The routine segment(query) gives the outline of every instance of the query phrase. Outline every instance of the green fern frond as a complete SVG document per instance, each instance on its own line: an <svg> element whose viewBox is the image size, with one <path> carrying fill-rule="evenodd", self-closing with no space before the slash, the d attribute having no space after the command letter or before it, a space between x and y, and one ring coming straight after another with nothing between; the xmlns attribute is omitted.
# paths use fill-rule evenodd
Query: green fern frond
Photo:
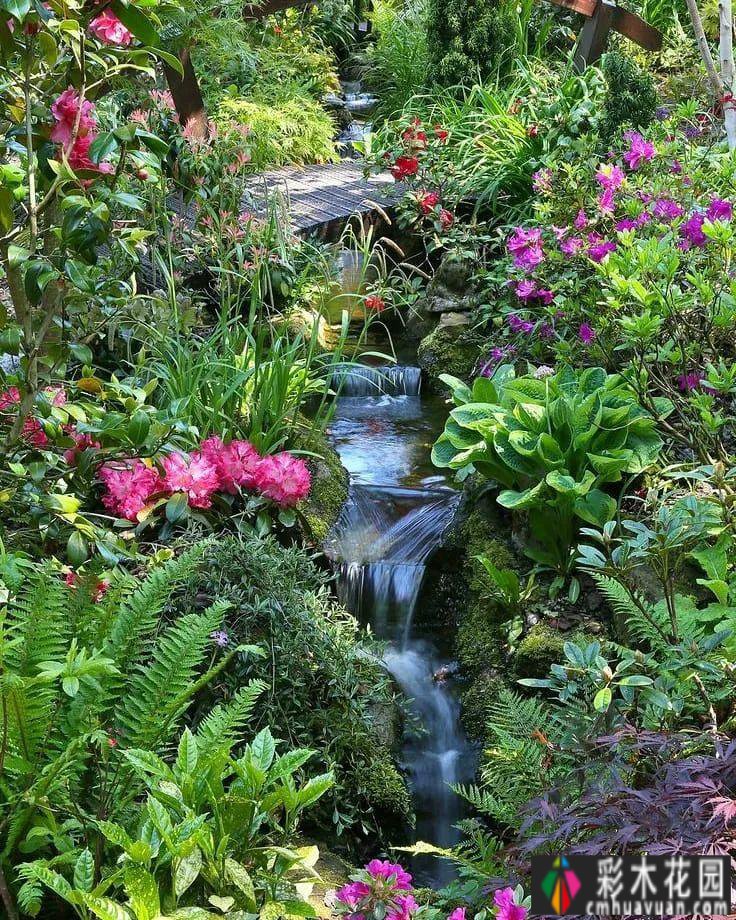
<svg viewBox="0 0 736 920"><path fill-rule="evenodd" d="M641 619L641 612L628 589L617 580L609 576L598 573L591 573L598 587L616 614L622 617L624 621Z"/></svg>
<svg viewBox="0 0 736 920"><path fill-rule="evenodd" d="M257 699L267 688L267 684L260 680L254 680L239 690L230 702L216 706L201 723L196 734L201 760L205 762L224 749L229 749L241 739L242 732L252 715Z"/></svg>
<svg viewBox="0 0 736 920"><path fill-rule="evenodd" d="M175 721L182 706L191 695L196 675L212 648L211 634L221 625L229 603L218 601L201 614L190 614L182 617L160 636L149 653L150 663L137 665L127 685L123 702L118 706L115 721L128 746L156 749L163 728L168 728Z"/></svg>
<svg viewBox="0 0 736 920"><path fill-rule="evenodd" d="M61 660L65 655L70 636L69 619L67 609L69 589L58 575L45 565L26 579L15 601L8 606L5 629L10 640L19 640L6 651L4 661L6 669L22 676L35 677L40 663L44 661Z"/></svg>

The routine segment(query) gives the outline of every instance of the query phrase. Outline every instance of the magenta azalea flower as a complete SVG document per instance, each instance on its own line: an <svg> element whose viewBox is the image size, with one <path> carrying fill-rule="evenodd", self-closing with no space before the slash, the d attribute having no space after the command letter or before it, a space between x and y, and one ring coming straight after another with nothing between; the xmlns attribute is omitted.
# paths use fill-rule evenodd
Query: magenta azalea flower
<svg viewBox="0 0 736 920"><path fill-rule="evenodd" d="M412 895L408 894L396 897L393 904L393 908L388 911L386 915L386 920L410 920L411 916L418 908L418 904Z"/></svg>
<svg viewBox="0 0 736 920"><path fill-rule="evenodd" d="M508 324L513 332L518 333L523 333L527 334L533 331L534 325L531 321L523 320L515 313L510 313L507 317Z"/></svg>
<svg viewBox="0 0 736 920"><path fill-rule="evenodd" d="M528 912L527 908L516 904L514 898L514 890L510 887L497 890L494 895L494 903L498 909L497 915L497 920L526 920Z"/></svg>
<svg viewBox="0 0 736 920"><path fill-rule="evenodd" d="M592 343L596 337L597 333L588 323L585 322L580 325L578 332L578 338L584 345L588 345Z"/></svg>
<svg viewBox="0 0 736 920"><path fill-rule="evenodd" d="M355 909L362 900L371 894L371 888L366 882L356 881L346 885L336 893L336 899L351 909Z"/></svg>
<svg viewBox="0 0 736 920"><path fill-rule="evenodd" d="M615 225L615 229L619 232L628 231L637 229L638 225L636 221L630 218L625 218L618 221Z"/></svg>
<svg viewBox="0 0 736 920"><path fill-rule="evenodd" d="M536 281L529 279L524 279L516 283L515 292L519 300L529 300L535 298L537 295L538 290Z"/></svg>
<svg viewBox="0 0 736 920"><path fill-rule="evenodd" d="M588 224L588 219L586 213L583 209L580 209L575 219L574 224L575 229L580 230L585 228Z"/></svg>
<svg viewBox="0 0 736 920"><path fill-rule="evenodd" d="M567 257L573 257L584 247L585 243L581 237L571 237L560 242L560 251Z"/></svg>
<svg viewBox="0 0 736 920"><path fill-rule="evenodd" d="M620 188L626 179L624 171L619 166L615 165L606 164L601 166L594 176L603 189L613 192Z"/></svg>
<svg viewBox="0 0 736 920"><path fill-rule="evenodd" d="M598 199L599 209L606 214L612 214L615 209L615 204L614 191L610 188L606 188L601 194Z"/></svg>
<svg viewBox="0 0 736 920"><path fill-rule="evenodd" d="M369 875L377 879L382 879L387 881L392 880L392 887L399 890L411 890L412 886L412 877L409 873L405 871L401 865L374 859L367 864L365 868Z"/></svg>
<svg viewBox="0 0 736 920"><path fill-rule="evenodd" d="M733 216L733 206L731 202L718 198L714 198L708 208L706 214L709 220L714 221L730 221Z"/></svg>
<svg viewBox="0 0 736 920"><path fill-rule="evenodd" d="M594 239L588 249L588 257L593 261L599 263L611 253L617 249L617 244L612 241L599 241Z"/></svg>
<svg viewBox="0 0 736 920"><path fill-rule="evenodd" d="M255 485L262 494L282 507L292 507L308 496L311 486L311 477L308 467L304 461L291 455L287 451L277 454L264 457L258 465L255 475Z"/></svg>
<svg viewBox="0 0 736 920"><path fill-rule="evenodd" d="M447 918L447 920L466 920L466 908L459 907L454 910L451 913Z"/></svg>
<svg viewBox="0 0 736 920"><path fill-rule="evenodd" d="M684 215L684 209L678 203L668 199L658 199L654 204L653 209L653 213L656 218L662 221L671 221Z"/></svg>
<svg viewBox="0 0 736 920"><path fill-rule="evenodd" d="M686 243L698 247L704 247L707 242L707 238L703 232L703 225L705 220L705 216L699 213L695 213L680 226L680 233Z"/></svg>
<svg viewBox="0 0 736 920"><path fill-rule="evenodd" d="M654 145L637 132L627 132L624 136L629 143L629 149L623 154L623 158L629 168L633 171L637 170L642 163L651 161L655 157L656 151Z"/></svg>
<svg viewBox="0 0 736 920"><path fill-rule="evenodd" d="M526 231L523 227L517 227L507 243L507 248L513 256L515 266L529 271L544 261L544 255L541 243L542 231L536 227Z"/></svg>

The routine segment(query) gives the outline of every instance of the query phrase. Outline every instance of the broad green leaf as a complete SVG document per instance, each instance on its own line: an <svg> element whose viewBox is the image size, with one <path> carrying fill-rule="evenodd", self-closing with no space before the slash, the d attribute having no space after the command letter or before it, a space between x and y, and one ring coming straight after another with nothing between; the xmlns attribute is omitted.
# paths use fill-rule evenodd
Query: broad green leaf
<svg viewBox="0 0 736 920"><path fill-rule="evenodd" d="M610 687L604 687L596 693L593 703L594 709L599 712L606 712L610 706L612 701L612 692Z"/></svg>
<svg viewBox="0 0 736 920"><path fill-rule="evenodd" d="M198 757L198 747L196 739L189 729L185 728L179 741L177 757L175 764L175 769L180 776L187 775L193 776L197 765Z"/></svg>
<svg viewBox="0 0 736 920"><path fill-rule="evenodd" d="M616 514L616 501L610 496L598 489L592 489L587 495L579 496L576 500L574 506L575 514L587 523L600 527L607 521L612 519Z"/></svg>
<svg viewBox="0 0 736 920"><path fill-rule="evenodd" d="M246 909L253 911L257 910L255 889L251 877L243 866L234 859L230 858L226 858L225 863L225 871L228 877L245 898L245 905Z"/></svg>
<svg viewBox="0 0 736 920"><path fill-rule="evenodd" d="M191 886L199 876L203 862L202 854L199 848L195 847L193 851L185 857L175 860L174 864L173 881L175 895L178 900Z"/></svg>

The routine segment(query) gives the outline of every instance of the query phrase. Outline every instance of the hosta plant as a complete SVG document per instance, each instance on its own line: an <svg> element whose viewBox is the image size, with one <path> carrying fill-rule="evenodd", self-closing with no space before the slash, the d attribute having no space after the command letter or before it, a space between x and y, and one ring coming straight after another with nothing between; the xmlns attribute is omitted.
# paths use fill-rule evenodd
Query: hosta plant
<svg viewBox="0 0 736 920"><path fill-rule="evenodd" d="M662 445L652 417L640 407L633 393L619 375L609 375L599 367L578 372L566 367L556 373L541 369L518 378L510 364L499 367L492 379L478 378L471 389L460 381L446 375L442 378L452 389L456 405L432 453L434 463L466 475L474 471L504 487L496 499L504 508L528 514L530 540L526 552L541 565L559 573L552 590L558 590L574 563L573 546L581 522L601 526L615 514L617 500L603 487L621 481L624 474L639 474L655 460Z"/></svg>

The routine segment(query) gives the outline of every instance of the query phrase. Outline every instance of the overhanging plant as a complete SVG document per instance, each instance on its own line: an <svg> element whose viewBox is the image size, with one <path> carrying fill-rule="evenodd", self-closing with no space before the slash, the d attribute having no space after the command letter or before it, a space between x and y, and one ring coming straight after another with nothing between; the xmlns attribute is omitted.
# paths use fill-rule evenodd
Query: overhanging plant
<svg viewBox="0 0 736 920"><path fill-rule="evenodd" d="M621 481L623 474L638 474L654 462L663 444L652 417L639 405L632 390L619 375L608 375L603 368L590 368L581 372L565 367L555 373L537 372L516 377L513 366L501 365L491 379L479 378L471 388L446 374L441 378L451 387L456 405L431 454L435 465L454 469L464 476L474 471L504 487L496 499L504 508L528 513L531 538L525 552L541 566L557 572L551 591L559 591L574 566L574 545L581 522L601 526L615 514L616 500L603 486ZM570 598L576 599L580 587L573 579Z"/></svg>

